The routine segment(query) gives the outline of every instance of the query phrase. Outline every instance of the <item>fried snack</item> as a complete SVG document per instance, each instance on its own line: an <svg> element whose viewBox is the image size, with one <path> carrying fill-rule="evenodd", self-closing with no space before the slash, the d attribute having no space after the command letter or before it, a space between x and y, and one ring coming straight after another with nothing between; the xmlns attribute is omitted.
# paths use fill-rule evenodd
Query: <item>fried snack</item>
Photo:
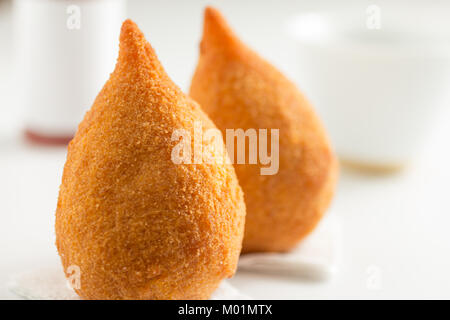
<svg viewBox="0 0 450 320"><path fill-rule="evenodd" d="M221 280L234 274L241 248L245 216L243 196L232 165L208 164L175 164L171 159L172 149L179 141L172 141L172 133L179 128L191 131L194 121L200 121L204 130L216 127L196 103L184 94L168 77L151 47L135 24L128 19L122 26L119 57L114 71L86 115L69 147L56 212L56 244L67 276L73 278L77 266L81 275L81 287L75 290L82 299L207 299L218 286ZM217 140L202 142L224 148L221 137Z"/></svg>
<svg viewBox="0 0 450 320"><path fill-rule="evenodd" d="M235 36L220 13L214 9L208 7L205 11L203 37L200 47L200 55L197 68L193 77L190 90L191 97L196 100L225 135L225 130L233 128L253 129L279 129L279 172L274 175L261 175L260 168L266 165L235 164L235 170L244 193L247 210L246 224L242 252L274 251L285 251L292 248L315 228L328 206L332 197L337 176L337 163L322 125L309 103L298 89L275 68L250 49Z"/></svg>

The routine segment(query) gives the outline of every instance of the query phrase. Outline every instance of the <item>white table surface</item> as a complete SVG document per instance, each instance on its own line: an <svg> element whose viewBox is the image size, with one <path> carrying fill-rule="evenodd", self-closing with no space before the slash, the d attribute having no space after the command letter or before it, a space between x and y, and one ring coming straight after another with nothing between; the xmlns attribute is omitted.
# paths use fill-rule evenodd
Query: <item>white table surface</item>
<svg viewBox="0 0 450 320"><path fill-rule="evenodd" d="M240 272L231 280L232 284L251 297L265 299L368 298L450 298L450 203L449 199L450 161L450 112L446 112L436 123L426 146L406 170L393 175L371 175L343 169L331 211L339 217L342 227L343 257L338 273L331 280L319 282ZM9 110L13 100L7 96L8 74L8 53L3 50L0 59L0 83L1 96L0 111L0 254L0 299L12 299L17 298L7 290L6 283L12 274L37 266L55 255L53 224L58 190L66 149L34 147L27 144L20 138L20 119L16 110ZM8 17L0 12L0 48L8 48ZM187 76L191 68L176 73L176 64L172 64L171 74L185 85L189 80ZM137 3L130 7L130 17L144 15ZM168 54L168 44L161 51L167 51L162 60L177 60L175 55ZM196 59L193 49L187 53L189 64ZM150 29L151 22L146 22L143 27Z"/></svg>

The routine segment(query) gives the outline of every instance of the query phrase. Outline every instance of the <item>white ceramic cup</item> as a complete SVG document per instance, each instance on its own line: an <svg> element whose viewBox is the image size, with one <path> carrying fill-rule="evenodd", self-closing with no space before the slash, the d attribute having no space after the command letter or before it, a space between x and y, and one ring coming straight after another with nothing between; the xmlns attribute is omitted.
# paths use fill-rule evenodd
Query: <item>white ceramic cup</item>
<svg viewBox="0 0 450 320"><path fill-rule="evenodd" d="M416 155L440 108L449 103L450 79L450 34L443 27L443 21L437 19L438 15L430 15L430 20L436 17L435 21L418 23L414 16L408 15L414 8L409 7L407 12L390 10L386 16L381 13L381 24L372 29L366 12L306 13L295 17L289 24L289 31L296 41L298 50L295 57L298 63L298 82L300 86L316 107L328 130L335 148L341 159L353 164L374 168L395 168L403 166Z"/></svg>
<svg viewBox="0 0 450 320"><path fill-rule="evenodd" d="M37 136L52 139L71 137L74 133L85 112L89 109L97 95L113 70L118 51L120 26L125 16L125 0L14 0L14 34L16 69L16 75L19 91L16 95L19 106L24 109L25 125L28 130Z"/></svg>

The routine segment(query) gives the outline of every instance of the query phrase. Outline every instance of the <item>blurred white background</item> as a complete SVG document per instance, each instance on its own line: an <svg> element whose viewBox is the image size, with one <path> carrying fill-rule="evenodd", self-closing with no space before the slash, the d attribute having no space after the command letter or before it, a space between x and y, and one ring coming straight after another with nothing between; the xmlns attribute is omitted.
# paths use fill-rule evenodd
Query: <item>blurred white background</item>
<svg viewBox="0 0 450 320"><path fill-rule="evenodd" d="M239 272L231 281L237 287L252 297L266 299L355 298L450 298L450 234L447 229L450 224L450 203L448 199L450 175L450 111L444 107L428 131L425 145L404 170L389 174L374 174L343 168L337 194L329 213L338 216L342 225L343 243L342 261L338 272L330 281L316 282ZM11 1L0 1L0 270L0 298L15 298L6 288L6 283L12 273L27 269L55 255L53 219L62 169L65 159L65 147L45 147L30 145L21 138L23 126L23 107L15 103L17 95L26 95L13 81L13 49ZM299 0L199 1L128 0L127 16L139 25L154 48L170 76L186 92L197 61L202 22L203 7L213 5L220 9L238 35L248 44L297 82L302 78L297 67L295 42L286 33L286 23L294 15L311 10L353 10L365 16L368 5L374 4L387 11L392 1L313 1ZM431 6L441 12L450 14L450 3L446 1L395 1L396 5L404 6L405 14L410 10L412 5L423 6L418 24L426 23L434 18L427 10ZM300 88L308 87L307 83L298 83Z"/></svg>

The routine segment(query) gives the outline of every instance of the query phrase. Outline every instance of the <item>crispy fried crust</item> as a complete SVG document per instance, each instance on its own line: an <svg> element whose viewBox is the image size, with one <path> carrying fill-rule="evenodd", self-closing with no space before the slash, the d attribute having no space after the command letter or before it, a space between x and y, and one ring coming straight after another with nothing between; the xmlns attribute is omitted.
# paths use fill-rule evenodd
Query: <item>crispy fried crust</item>
<svg viewBox="0 0 450 320"><path fill-rule="evenodd" d="M202 107L219 128L224 132L228 128L280 129L279 147L280 153L280 165L278 174L271 176L260 175L260 165L235 165L237 175L244 192L247 209L246 225L242 252L263 251L283 251L291 249L315 227L323 215L331 200L337 177L337 163L323 128L309 103L296 87L276 69L243 44L232 32L220 13L215 9L207 8L205 12L204 30L199 61L191 83L190 94Z"/></svg>
<svg viewBox="0 0 450 320"><path fill-rule="evenodd" d="M215 164L177 165L171 161L171 151L178 141L171 141L172 132L179 127L190 131L194 121L202 121L203 129L216 128L196 103L184 94L167 76L151 47L135 24L128 19L122 26L120 41L120 53L116 67L79 127L75 137L69 146L56 213L56 244L65 270L72 265L80 266L82 287L76 291L82 299L207 299L223 279L234 274L241 248L245 215L243 196L232 166ZM223 147L223 141L216 141L219 147Z"/></svg>

